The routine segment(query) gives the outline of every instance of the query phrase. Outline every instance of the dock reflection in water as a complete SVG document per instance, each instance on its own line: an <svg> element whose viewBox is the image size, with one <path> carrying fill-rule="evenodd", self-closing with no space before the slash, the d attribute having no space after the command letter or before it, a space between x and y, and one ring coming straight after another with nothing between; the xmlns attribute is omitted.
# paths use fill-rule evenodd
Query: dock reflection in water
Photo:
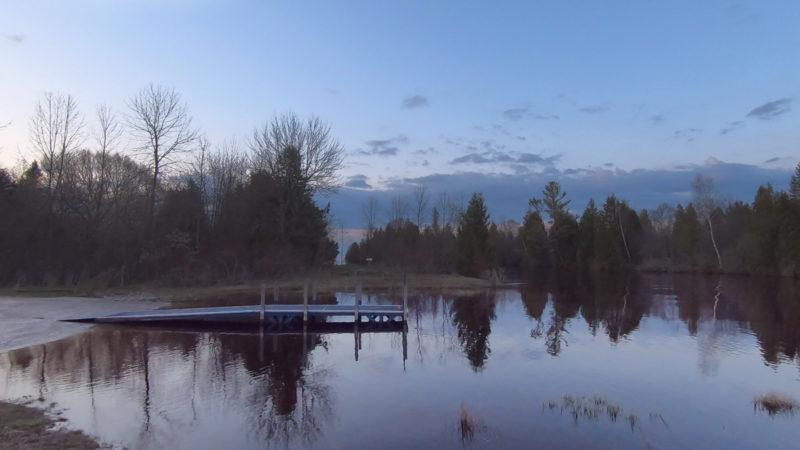
<svg viewBox="0 0 800 450"><path fill-rule="evenodd" d="M408 335L399 330L341 328L267 331L100 326L77 336L0 355L0 398L38 398L59 404L70 423L112 444L134 448L262 448L266 446L300 448L409 448L508 447L595 448L795 448L800 440L799 417L771 417L753 410L753 397L771 389L800 399L800 287L789 280L664 276L582 278L573 275L464 297L414 293L409 299ZM596 405L611 405L638 419L634 427L626 420L577 420L562 411L565 395L571 403L597 398ZM349 294L337 294L335 302L353 301ZM395 298L376 297L372 301L396 302ZM471 424L470 433L463 433L463 423Z"/></svg>

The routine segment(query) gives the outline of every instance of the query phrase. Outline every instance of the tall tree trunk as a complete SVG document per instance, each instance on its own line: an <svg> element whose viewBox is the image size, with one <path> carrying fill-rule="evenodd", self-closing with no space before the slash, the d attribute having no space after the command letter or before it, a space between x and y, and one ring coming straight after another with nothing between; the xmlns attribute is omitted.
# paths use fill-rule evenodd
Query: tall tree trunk
<svg viewBox="0 0 800 450"><path fill-rule="evenodd" d="M628 247L626 238L622 224L621 220L621 216L619 208L617 206L617 211L618 223L620 232L626 253L628 260L628 262L631 262L631 255Z"/></svg>
<svg viewBox="0 0 800 450"><path fill-rule="evenodd" d="M709 215L707 221L709 228L710 235L713 247L715 251L719 269L722 270L722 262L721 257L716 241L712 224L711 215Z"/></svg>

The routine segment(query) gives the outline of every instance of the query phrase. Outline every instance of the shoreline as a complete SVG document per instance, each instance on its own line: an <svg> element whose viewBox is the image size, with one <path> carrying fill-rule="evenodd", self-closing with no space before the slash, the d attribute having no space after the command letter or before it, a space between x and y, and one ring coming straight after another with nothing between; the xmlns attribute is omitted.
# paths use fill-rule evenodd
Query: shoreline
<svg viewBox="0 0 800 450"><path fill-rule="evenodd" d="M38 449L59 449L63 448L90 449L102 448L101 444L81 430L69 429L63 426L66 421L55 408L53 404L41 408L22 403L0 401L0 441L3 448Z"/></svg>

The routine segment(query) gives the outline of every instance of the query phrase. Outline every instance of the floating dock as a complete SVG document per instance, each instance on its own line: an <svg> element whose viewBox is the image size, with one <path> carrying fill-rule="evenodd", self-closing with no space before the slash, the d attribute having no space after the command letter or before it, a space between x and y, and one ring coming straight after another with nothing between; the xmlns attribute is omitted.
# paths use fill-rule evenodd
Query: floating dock
<svg viewBox="0 0 800 450"><path fill-rule="evenodd" d="M398 305L272 305L256 305L154 310L148 311L128 312L105 316L70 319L68 321L102 323L151 323L155 322L170 323L203 323L216 322L258 324L288 324L294 322L323 322L332 317L352 317L354 322L405 322L404 306Z"/></svg>

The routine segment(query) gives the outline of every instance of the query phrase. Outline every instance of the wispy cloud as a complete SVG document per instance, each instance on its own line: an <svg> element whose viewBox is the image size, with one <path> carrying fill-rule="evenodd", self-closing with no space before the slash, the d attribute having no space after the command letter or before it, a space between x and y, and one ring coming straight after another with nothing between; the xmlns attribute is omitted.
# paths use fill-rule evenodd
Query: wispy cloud
<svg viewBox="0 0 800 450"><path fill-rule="evenodd" d="M699 128L685 128L683 129L679 129L674 131L672 137L673 139L680 140L687 142L692 142L701 134L703 130Z"/></svg>
<svg viewBox="0 0 800 450"><path fill-rule="evenodd" d="M402 104L403 108L411 109L423 107L428 106L429 102L428 98L424 96L420 95L411 95L403 99Z"/></svg>
<svg viewBox="0 0 800 450"><path fill-rule="evenodd" d="M395 137L384 139L369 140L365 142L367 149L360 149L356 151L357 154L364 155L389 156L395 156L399 151L399 145L407 144L409 141L408 137L404 135L399 135Z"/></svg>
<svg viewBox="0 0 800 450"><path fill-rule="evenodd" d="M355 174L357 175L350 176L347 180L344 185L347 187L358 189L371 189L372 186L368 183L368 176L361 174Z"/></svg>
<svg viewBox="0 0 800 450"><path fill-rule="evenodd" d="M523 107L519 108L512 108L504 110L502 114L506 119L515 121L520 120L526 118L537 120L556 120L560 118L556 115L552 114L544 114L536 112L527 107Z"/></svg>
<svg viewBox="0 0 800 450"><path fill-rule="evenodd" d="M12 34L2 33L1 32L0 37L13 43L19 44L23 43L25 39L25 35L19 34Z"/></svg>
<svg viewBox="0 0 800 450"><path fill-rule="evenodd" d="M664 122L667 118L663 115L661 114L657 114L649 117L648 120L652 125L659 125Z"/></svg>
<svg viewBox="0 0 800 450"><path fill-rule="evenodd" d="M744 122L742 121L731 121L733 122L728 122L720 131L720 135L726 135L731 133L744 127Z"/></svg>
<svg viewBox="0 0 800 450"><path fill-rule="evenodd" d="M518 173L520 167L530 168L530 166L551 167L562 157L560 155L544 156L542 154L525 152L507 152L496 150L487 150L482 152L473 152L453 159L449 162L451 165L472 164L507 164L513 166Z"/></svg>
<svg viewBox="0 0 800 450"><path fill-rule="evenodd" d="M597 114L604 113L610 110L610 107L606 105L595 105L593 106L588 106L579 108L578 111L583 113L592 114Z"/></svg>
<svg viewBox="0 0 800 450"><path fill-rule="evenodd" d="M787 113L791 111L792 98L782 98L776 100L770 101L754 108L746 116L750 118L755 118L763 120L771 120Z"/></svg>
<svg viewBox="0 0 800 450"><path fill-rule="evenodd" d="M438 152L438 151L432 147L428 147L426 148L422 148L416 150L412 153L416 155L420 155L433 154Z"/></svg>

